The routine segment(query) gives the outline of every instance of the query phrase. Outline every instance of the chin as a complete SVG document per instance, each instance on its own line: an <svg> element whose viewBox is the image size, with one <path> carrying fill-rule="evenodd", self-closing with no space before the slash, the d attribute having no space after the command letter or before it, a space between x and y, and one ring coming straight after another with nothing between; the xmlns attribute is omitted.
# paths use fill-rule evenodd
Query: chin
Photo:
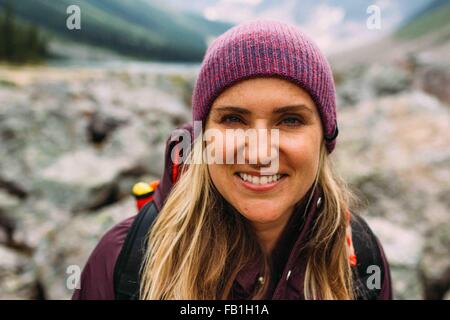
<svg viewBox="0 0 450 320"><path fill-rule="evenodd" d="M237 206L236 207L241 214L248 220L252 222L266 223L271 222L277 221L283 215L281 214L285 211L275 204L281 202L272 200L269 201L267 200L255 200L250 201L240 201L241 205Z"/></svg>
<svg viewBox="0 0 450 320"><path fill-rule="evenodd" d="M273 223L279 220L280 216L270 216L270 217L259 214L254 214L256 215L246 215L245 218L249 221L253 223L265 224L269 223Z"/></svg>

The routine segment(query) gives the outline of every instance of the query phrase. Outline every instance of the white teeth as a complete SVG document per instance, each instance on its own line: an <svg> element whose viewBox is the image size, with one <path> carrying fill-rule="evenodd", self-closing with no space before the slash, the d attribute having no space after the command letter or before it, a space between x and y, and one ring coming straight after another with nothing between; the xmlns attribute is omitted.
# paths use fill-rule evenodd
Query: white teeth
<svg viewBox="0 0 450 320"><path fill-rule="evenodd" d="M253 184L260 185L271 183L277 181L281 178L281 174L277 174L268 176L254 176L244 173L239 173L239 176L245 181L247 181Z"/></svg>

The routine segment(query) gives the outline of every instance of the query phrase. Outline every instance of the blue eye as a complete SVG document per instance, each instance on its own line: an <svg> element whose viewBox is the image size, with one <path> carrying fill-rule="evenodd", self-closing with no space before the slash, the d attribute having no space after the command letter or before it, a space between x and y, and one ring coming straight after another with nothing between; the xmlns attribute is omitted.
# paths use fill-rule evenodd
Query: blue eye
<svg viewBox="0 0 450 320"><path fill-rule="evenodd" d="M282 122L290 126L293 126L302 124L302 121L296 117L288 117L284 119L283 118Z"/></svg>
<svg viewBox="0 0 450 320"><path fill-rule="evenodd" d="M225 115L227 116L223 116L221 120L222 123L233 123L242 122L242 121L238 116L232 115Z"/></svg>

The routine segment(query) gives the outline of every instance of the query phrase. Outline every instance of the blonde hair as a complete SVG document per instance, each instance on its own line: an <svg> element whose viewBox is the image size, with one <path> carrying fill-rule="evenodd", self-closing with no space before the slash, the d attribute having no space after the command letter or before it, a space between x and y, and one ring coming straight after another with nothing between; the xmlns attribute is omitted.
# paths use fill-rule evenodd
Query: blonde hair
<svg viewBox="0 0 450 320"><path fill-rule="evenodd" d="M202 138L194 140L193 150L190 154L192 164L184 166L180 177L173 187L148 236L148 244L142 268L140 288L140 299L226 299L230 297L232 286L237 274L247 263L258 261L261 266L261 273L266 281L256 287L250 298L255 299L262 299L268 287L270 274L269 260L245 218L229 205L214 187L209 175L207 164L202 161ZM340 178L333 172L324 144L321 145L319 171L314 183L322 186L325 196L323 210L313 227L307 247L307 265L304 283L303 283L305 299L353 299L352 278L345 237L346 221L345 215L352 194Z"/></svg>

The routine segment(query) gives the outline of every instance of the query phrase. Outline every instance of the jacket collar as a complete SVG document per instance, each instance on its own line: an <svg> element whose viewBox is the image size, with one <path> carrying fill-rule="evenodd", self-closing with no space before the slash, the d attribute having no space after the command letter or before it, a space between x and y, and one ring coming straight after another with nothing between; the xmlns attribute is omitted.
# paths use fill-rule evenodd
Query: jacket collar
<svg viewBox="0 0 450 320"><path fill-rule="evenodd" d="M323 190L318 184L315 189L311 188L306 195L301 203L296 209L290 218L274 248L271 258L275 272L272 276L276 278L271 281L267 295L267 299L284 299L286 296L287 285L290 279L295 279L297 285L303 283L305 263L299 257L307 242L314 222L323 206ZM235 291L232 298L247 298L254 291L255 287L259 283L260 271L260 262L254 261L242 269L237 275L235 282ZM311 192L314 192L308 207L306 208L307 201ZM301 295L302 290L298 289L298 294Z"/></svg>

